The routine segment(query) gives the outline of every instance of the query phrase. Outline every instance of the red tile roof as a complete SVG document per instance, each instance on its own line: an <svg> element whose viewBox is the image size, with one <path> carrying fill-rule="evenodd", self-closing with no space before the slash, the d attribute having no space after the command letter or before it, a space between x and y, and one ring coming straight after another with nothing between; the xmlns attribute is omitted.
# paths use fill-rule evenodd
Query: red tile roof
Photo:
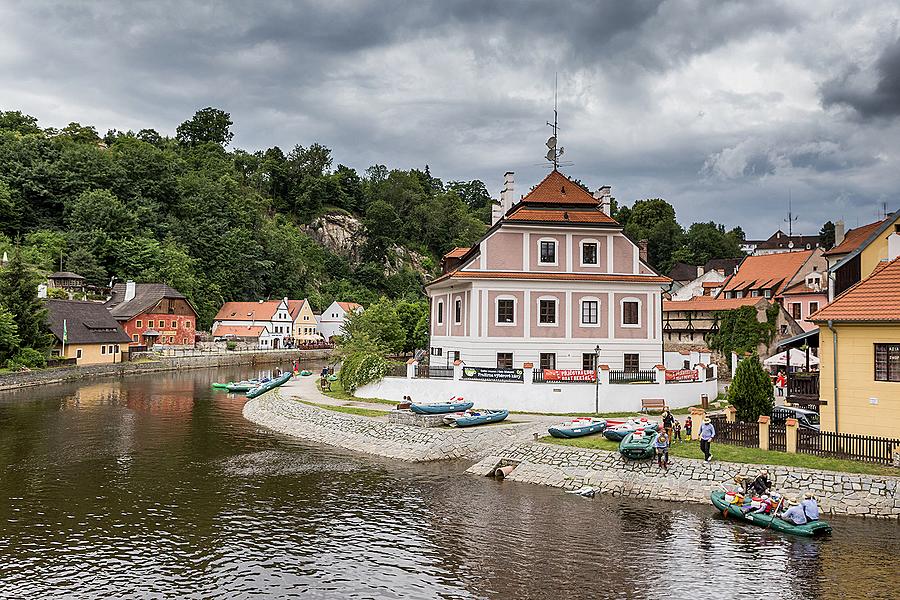
<svg viewBox="0 0 900 600"><path fill-rule="evenodd" d="M705 288L714 288L723 287L725 283L724 279L723 281L710 281L702 282L702 287Z"/></svg>
<svg viewBox="0 0 900 600"><path fill-rule="evenodd" d="M754 289L772 288L774 296L779 294L787 283L793 278L802 266L814 252L810 251L789 252L764 255L748 256L741 264L737 272L727 280L723 291L741 290L749 288Z"/></svg>
<svg viewBox="0 0 900 600"><path fill-rule="evenodd" d="M822 322L830 320L839 321L860 321L867 322L900 321L900 257L892 261L880 263L870 276L849 289L827 306L810 316L808 320Z"/></svg>
<svg viewBox="0 0 900 600"><path fill-rule="evenodd" d="M520 202L531 203L558 204L574 205L597 206L599 202L590 193L555 169L551 173L523 198Z"/></svg>
<svg viewBox="0 0 900 600"><path fill-rule="evenodd" d="M305 298L304 300L287 300L290 315L292 319L296 319L303 307L306 302Z"/></svg>
<svg viewBox="0 0 900 600"><path fill-rule="evenodd" d="M358 308L362 308L360 304L352 302L338 302L338 304L343 310L347 312L351 312Z"/></svg>
<svg viewBox="0 0 900 600"><path fill-rule="evenodd" d="M602 223L617 224L616 221L598 209L591 210L535 208L524 206L520 204L518 208L514 208L512 213L506 217L507 221L547 222L573 223Z"/></svg>
<svg viewBox="0 0 900 600"><path fill-rule="evenodd" d="M281 302L277 300L272 301L258 302L227 302L221 307L214 320L220 321L224 320L259 321L267 321L271 320Z"/></svg>
<svg viewBox="0 0 900 600"><path fill-rule="evenodd" d="M253 338L259 338L265 328L262 326L226 325L219 325L214 332L214 336L218 337L222 337L230 335L238 337Z"/></svg>
<svg viewBox="0 0 900 600"><path fill-rule="evenodd" d="M588 281L618 281L666 284L672 281L667 277L655 275L602 274L578 273L530 272L482 271L462 271L456 270L441 276L427 285L431 285L450 278L459 279L510 279L543 280Z"/></svg>
<svg viewBox="0 0 900 600"><path fill-rule="evenodd" d="M471 249L468 247L455 247L454 249L446 253L443 257L444 259L451 258L458 258L462 257L462 256Z"/></svg>
<svg viewBox="0 0 900 600"><path fill-rule="evenodd" d="M885 220L875 222L852 229L846 234L842 242L831 249L825 252L826 256L840 255L850 253L858 248L883 224Z"/></svg>
<svg viewBox="0 0 900 600"><path fill-rule="evenodd" d="M755 306L761 301L768 303L768 300L762 297L750 297L729 299L723 298L712 298L700 296L684 301L663 300L662 311L705 311L730 310L747 306Z"/></svg>

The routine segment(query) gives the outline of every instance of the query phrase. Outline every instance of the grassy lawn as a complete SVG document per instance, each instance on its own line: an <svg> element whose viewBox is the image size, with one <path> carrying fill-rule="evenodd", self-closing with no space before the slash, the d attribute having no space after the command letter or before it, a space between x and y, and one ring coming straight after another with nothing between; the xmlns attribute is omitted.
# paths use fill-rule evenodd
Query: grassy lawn
<svg viewBox="0 0 900 600"><path fill-rule="evenodd" d="M394 406L398 403L389 400L374 398L359 398L345 391L342 386L339 380L331 382L330 390L322 390L321 385L321 379L319 379L316 384L319 390L325 395L337 400L382 404Z"/></svg>
<svg viewBox="0 0 900 600"><path fill-rule="evenodd" d="M388 414L388 411L375 410L371 409L348 406L339 406L316 403L302 400L297 400L301 403L319 408L336 412L368 417L380 417Z"/></svg>
<svg viewBox="0 0 900 600"><path fill-rule="evenodd" d="M794 454L714 443L712 447L713 460L740 463L746 463L817 469L831 471L878 475L900 476L900 470L890 467L856 461L828 458L805 454ZM618 451L618 443L610 441L600 435L594 435L571 439L559 439L548 436L541 438L540 442L611 451ZM670 449L670 456L699 459L704 458L697 441L675 442Z"/></svg>

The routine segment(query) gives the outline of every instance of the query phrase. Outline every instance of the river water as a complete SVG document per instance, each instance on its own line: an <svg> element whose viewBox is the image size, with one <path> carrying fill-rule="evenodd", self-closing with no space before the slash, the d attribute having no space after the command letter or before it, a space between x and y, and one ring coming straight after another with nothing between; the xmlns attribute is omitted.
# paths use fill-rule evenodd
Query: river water
<svg viewBox="0 0 900 600"><path fill-rule="evenodd" d="M0 598L598 598L898 598L900 589L900 527L895 523L835 518L832 539L809 541L724 520L710 507L607 498L585 499L553 489L462 475L463 464L407 465L302 443L263 430L241 418L242 398L210 390L210 382L250 376L250 370L226 369L100 380L94 383L47 386L0 394Z"/></svg>

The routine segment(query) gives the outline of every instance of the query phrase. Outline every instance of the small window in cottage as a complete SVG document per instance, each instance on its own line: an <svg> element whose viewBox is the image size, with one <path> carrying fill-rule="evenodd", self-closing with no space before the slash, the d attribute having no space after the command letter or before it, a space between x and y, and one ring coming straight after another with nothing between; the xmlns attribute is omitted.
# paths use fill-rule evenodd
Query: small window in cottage
<svg viewBox="0 0 900 600"><path fill-rule="evenodd" d="M105 355L106 353L106 347L105 345L101 345L101 355Z"/></svg>
<svg viewBox="0 0 900 600"><path fill-rule="evenodd" d="M173 320L172 322L171 320L171 327L173 328L177 328L177 321Z"/></svg>
<svg viewBox="0 0 900 600"><path fill-rule="evenodd" d="M598 261L598 249L596 243L584 243L582 247L582 263L585 265L596 265Z"/></svg>
<svg viewBox="0 0 900 600"><path fill-rule="evenodd" d="M499 299L497 302L497 323L501 323L514 324L514 300L510 299Z"/></svg>
<svg viewBox="0 0 900 600"><path fill-rule="evenodd" d="M153 328L155 323L155 321L153 320L148 320L148 326L149 328Z"/></svg>
<svg viewBox="0 0 900 600"><path fill-rule="evenodd" d="M556 242L545 240L540 242L540 263L551 264L556 264Z"/></svg>
<svg viewBox="0 0 900 600"><path fill-rule="evenodd" d="M79 348L77 349L76 350L76 359L79 360L82 358L82 350L83 349Z"/></svg>
<svg viewBox="0 0 900 600"><path fill-rule="evenodd" d="M622 303L622 321L623 325L639 325L639 303L635 301L626 301Z"/></svg>
<svg viewBox="0 0 900 600"><path fill-rule="evenodd" d="M801 303L791 303L791 316L796 320L801 319L802 307Z"/></svg>
<svg viewBox="0 0 900 600"><path fill-rule="evenodd" d="M817 302L810 302L809 307L809 314L812 314L818 311L819 307L819 303Z"/></svg>
<svg viewBox="0 0 900 600"><path fill-rule="evenodd" d="M900 344L874 344L875 364L875 372L874 377L876 381L896 382L900 382Z"/></svg>
<svg viewBox="0 0 900 600"><path fill-rule="evenodd" d="M137 328L141 328L143 327L143 323L142 320L138 320L134 323Z"/></svg>

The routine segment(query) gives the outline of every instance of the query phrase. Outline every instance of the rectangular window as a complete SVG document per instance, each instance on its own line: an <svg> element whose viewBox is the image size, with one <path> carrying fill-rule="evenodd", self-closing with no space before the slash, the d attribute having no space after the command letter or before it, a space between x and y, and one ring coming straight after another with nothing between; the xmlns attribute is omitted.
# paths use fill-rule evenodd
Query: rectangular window
<svg viewBox="0 0 900 600"><path fill-rule="evenodd" d="M76 359L79 360L82 358L82 350L83 349L79 348L77 349L76 350Z"/></svg>
<svg viewBox="0 0 900 600"><path fill-rule="evenodd" d="M438 347L432 347L431 350L431 355L436 356L442 356L442 348Z"/></svg>
<svg viewBox="0 0 900 600"><path fill-rule="evenodd" d="M556 300L539 300L539 324L556 324Z"/></svg>
<svg viewBox="0 0 900 600"><path fill-rule="evenodd" d="M555 370L556 366L556 353L540 353L540 369L548 369Z"/></svg>
<svg viewBox="0 0 900 600"><path fill-rule="evenodd" d="M625 301L623 304L623 325L639 325L639 303L634 301Z"/></svg>
<svg viewBox="0 0 900 600"><path fill-rule="evenodd" d="M171 327L173 328L177 328L177 321L173 320L172 322L171 320Z"/></svg>
<svg viewBox="0 0 900 600"><path fill-rule="evenodd" d="M556 241L540 241L540 263L556 264Z"/></svg>
<svg viewBox="0 0 900 600"><path fill-rule="evenodd" d="M639 354L627 353L624 356L624 371L639 371Z"/></svg>
<svg viewBox="0 0 900 600"><path fill-rule="evenodd" d="M768 299L771 298L772 294L772 292L770 289L766 289L765 291L764 289L764 297Z"/></svg>
<svg viewBox="0 0 900 600"><path fill-rule="evenodd" d="M106 347L105 345L101 345L101 355L105 355L106 353Z"/></svg>
<svg viewBox="0 0 900 600"><path fill-rule="evenodd" d="M153 328L155 323L155 321L153 320L148 320L148 326L149 328Z"/></svg>
<svg viewBox="0 0 900 600"><path fill-rule="evenodd" d="M451 351L450 354L450 358L451 362L454 362L460 360L460 351Z"/></svg>
<svg viewBox="0 0 900 600"><path fill-rule="evenodd" d="M497 353L497 368L504 368L509 369L513 368L513 353Z"/></svg>
<svg viewBox="0 0 900 600"><path fill-rule="evenodd" d="M801 319L802 307L801 303L791 303L791 316L796 320Z"/></svg>
<svg viewBox="0 0 900 600"><path fill-rule="evenodd" d="M109 345L108 348L108 354L114 354L114 347L113 345Z"/></svg>
<svg viewBox="0 0 900 600"><path fill-rule="evenodd" d="M875 360L875 381L883 381L900 382L900 343L896 344L874 344Z"/></svg>
<svg viewBox="0 0 900 600"><path fill-rule="evenodd" d="M444 305L443 301L439 301L437 305L437 324L442 326L443 322L443 311Z"/></svg>
<svg viewBox="0 0 900 600"><path fill-rule="evenodd" d="M507 323L511 324L514 323L514 300L508 299L499 299L497 302L497 323Z"/></svg>
<svg viewBox="0 0 900 600"><path fill-rule="evenodd" d="M752 290L751 293L751 297L759 297L759 291L757 290Z"/></svg>
<svg viewBox="0 0 900 600"><path fill-rule="evenodd" d="M133 334L132 337L133 342L137 343L139 339L139 338L138 334Z"/></svg>
<svg viewBox="0 0 900 600"><path fill-rule="evenodd" d="M119 354L120 352L120 347L117 343L114 347L114 350L115 354Z"/></svg>
<svg viewBox="0 0 900 600"><path fill-rule="evenodd" d="M135 325L137 328L141 328L143 327L143 323L142 320L137 320L135 324Z"/></svg>
<svg viewBox="0 0 900 600"><path fill-rule="evenodd" d="M817 302L810 302L809 307L809 314L812 314L818 311L819 307L819 303Z"/></svg>
<svg viewBox="0 0 900 600"><path fill-rule="evenodd" d="M594 325L598 324L599 303L595 300L583 300L581 307L581 320L583 325Z"/></svg>
<svg viewBox="0 0 900 600"><path fill-rule="evenodd" d="M455 324L460 324L462 321L462 317L461 300L456 298L454 306L454 320Z"/></svg>
<svg viewBox="0 0 900 600"><path fill-rule="evenodd" d="M582 366L583 370L588 370L592 371L596 369L596 354L593 352L589 353L583 353L583 361Z"/></svg>
<svg viewBox="0 0 900 600"><path fill-rule="evenodd" d="M185 328L187 329L191 329L192 323L191 325L191 321L185 321Z"/></svg>
<svg viewBox="0 0 900 600"><path fill-rule="evenodd" d="M596 243L584 243L582 246L582 263L585 265L596 265L598 261L598 249Z"/></svg>

